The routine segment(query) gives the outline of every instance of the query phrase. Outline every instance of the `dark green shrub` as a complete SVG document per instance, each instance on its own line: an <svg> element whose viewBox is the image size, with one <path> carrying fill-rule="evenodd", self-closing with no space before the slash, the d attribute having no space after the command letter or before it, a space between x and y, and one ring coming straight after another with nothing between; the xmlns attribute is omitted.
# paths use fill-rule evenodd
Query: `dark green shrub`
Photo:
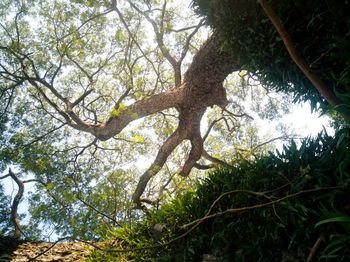
<svg viewBox="0 0 350 262"><path fill-rule="evenodd" d="M335 258L339 261L347 261L350 257L350 171L350 129L342 129L334 138L322 133L315 139L305 139L298 148L294 141L281 152L260 157L254 161L244 161L229 169L216 170L200 183L194 192L188 192L175 198L173 202L165 205L159 211L153 211L145 221L131 228L116 231L113 235L121 241L121 246L128 248L149 246L159 243L165 244L169 241L184 234L190 227L183 228L183 225L204 217L214 202L221 194L234 190L247 190L264 193L260 195L244 192L229 193L220 199L212 209L210 215L234 208L247 207L267 203L289 195L301 193L296 196L271 205L242 212L232 212L206 220L188 234L171 244L130 253L128 258L133 258L137 261L202 261L203 254L211 254L219 261L305 261L317 240L321 239L321 244L316 251L318 261L328 261ZM157 238L153 233L153 229L156 224L165 225L164 231Z"/></svg>

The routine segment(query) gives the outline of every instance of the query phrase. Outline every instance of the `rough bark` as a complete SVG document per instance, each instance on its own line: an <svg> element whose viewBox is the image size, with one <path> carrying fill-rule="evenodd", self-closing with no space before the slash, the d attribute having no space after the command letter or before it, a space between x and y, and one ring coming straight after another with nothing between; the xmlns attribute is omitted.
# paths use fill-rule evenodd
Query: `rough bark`
<svg viewBox="0 0 350 262"><path fill-rule="evenodd" d="M13 173L11 169L9 169L9 174L14 181L15 181L18 186L18 191L14 198L11 208L11 219L14 225L15 232L14 233L14 237L16 238L20 238L22 232L20 222L18 215L18 206L23 196L24 190L24 185L22 181Z"/></svg>

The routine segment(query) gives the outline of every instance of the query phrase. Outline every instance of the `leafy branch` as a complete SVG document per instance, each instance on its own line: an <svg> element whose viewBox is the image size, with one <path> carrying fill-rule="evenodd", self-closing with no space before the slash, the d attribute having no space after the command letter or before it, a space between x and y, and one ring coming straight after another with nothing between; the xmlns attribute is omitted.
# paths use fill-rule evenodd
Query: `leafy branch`
<svg viewBox="0 0 350 262"><path fill-rule="evenodd" d="M341 105L341 101L336 97L329 87L326 86L326 85L310 67L302 57L296 49L293 42L290 37L282 22L274 10L269 3L265 0L258 0L259 3L275 28L283 41L288 52L291 58L294 62L304 74L310 81L318 91L332 106L336 107ZM346 120L350 121L350 115L342 113L342 114Z"/></svg>

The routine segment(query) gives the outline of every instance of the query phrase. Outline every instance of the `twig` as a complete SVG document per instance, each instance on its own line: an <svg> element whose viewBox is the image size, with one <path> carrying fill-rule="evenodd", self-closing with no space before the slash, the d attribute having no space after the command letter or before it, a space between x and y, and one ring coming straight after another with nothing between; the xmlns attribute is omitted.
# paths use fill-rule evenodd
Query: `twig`
<svg viewBox="0 0 350 262"><path fill-rule="evenodd" d="M343 187L326 187L324 188L319 188L315 189L303 190L293 194L282 197L276 200L265 203L255 205L251 206L236 208L231 208L224 211L215 213L210 215L207 215L199 219L193 221L183 226L183 227L187 227L192 225L194 224L198 225L203 222L209 219L220 216L230 213L239 213L247 211L261 208L271 206L275 204L279 203L285 200L297 197L300 195L313 193L330 190L342 188ZM223 196L219 196L220 199Z"/></svg>
<svg viewBox="0 0 350 262"><path fill-rule="evenodd" d="M0 180L4 179L11 176L9 175L11 174L7 174L3 176L0 176Z"/></svg>
<svg viewBox="0 0 350 262"><path fill-rule="evenodd" d="M254 120L254 118L246 113L238 114L236 114L230 111L223 107L222 108L221 107L222 111L227 113L234 118L239 117L246 117L252 120Z"/></svg>
<svg viewBox="0 0 350 262"><path fill-rule="evenodd" d="M120 227L122 227L122 225L114 218L108 215L96 208L91 204L86 201L80 197L81 196L76 195L76 198L89 208L96 212L97 213L110 220L115 224L119 226Z"/></svg>
<svg viewBox="0 0 350 262"><path fill-rule="evenodd" d="M212 156L203 148L202 152L202 156L206 159L214 163L216 163L226 167L230 168L233 166L229 164L224 161L221 160Z"/></svg>
<svg viewBox="0 0 350 262"><path fill-rule="evenodd" d="M46 253L50 250L57 244L62 241L66 239L70 239L72 237L63 237L65 238L61 238L56 241L50 246L46 249L34 257L33 258L29 258L28 262L29 261L34 261L38 258Z"/></svg>
<svg viewBox="0 0 350 262"><path fill-rule="evenodd" d="M256 192L249 190L234 190L232 191L226 192L222 194L213 202L208 211L206 215L206 216L210 214L215 205L224 197L228 195L240 193L243 193L252 195L260 197L267 197L269 199L271 198L266 196L264 192Z"/></svg>
<svg viewBox="0 0 350 262"><path fill-rule="evenodd" d="M62 124L56 127L44 134L35 138L34 140L22 146L23 147L27 147L41 140L47 136L53 133L61 128L66 125L66 123L62 123Z"/></svg>

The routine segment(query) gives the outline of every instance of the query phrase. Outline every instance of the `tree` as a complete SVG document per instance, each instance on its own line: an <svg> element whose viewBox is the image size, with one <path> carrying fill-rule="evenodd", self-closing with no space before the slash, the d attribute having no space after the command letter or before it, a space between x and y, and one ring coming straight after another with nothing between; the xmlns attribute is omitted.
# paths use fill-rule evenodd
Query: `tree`
<svg viewBox="0 0 350 262"><path fill-rule="evenodd" d="M215 32L202 45L204 21L182 10L182 5L169 1L141 1L137 3L130 1L61 1L8 1L2 2L0 13L2 20L1 25L0 68L2 147L0 151L3 171L8 165L18 165L21 170L19 177L24 179L24 172L36 176L38 191L31 194L35 216L43 218L49 214L65 230L64 222L82 216L85 211L77 208L79 201L90 208L98 202L103 202L105 194L97 195L96 191L113 192L102 180L109 177L112 182L120 173L127 181L118 180L115 185L135 189L132 198L137 207L141 208L143 203L157 204L170 183L180 186L182 182L174 173L186 178L193 168L206 169L218 165L229 165L214 155L213 137L222 137L225 132L225 142L230 144L232 152L244 152L239 147L248 147L247 154L259 148L260 143L249 116L239 104L240 96L245 96L239 89L242 85L236 87L222 84L231 72L241 70L242 66L222 47L223 38ZM131 164L136 160L135 152L154 154L155 158L139 179L137 177L137 166ZM117 215L111 206L103 205L85 217L87 221L97 213L106 218ZM244 133L241 129L242 124L251 124L251 130L246 132L251 139L242 145L238 143ZM211 106L206 119L207 130L201 132L201 120ZM150 184L160 171L164 176ZM227 93L234 94L235 101L229 101ZM155 41L150 41L147 36L153 34ZM175 154L187 156L179 158L174 158ZM147 197L157 195L155 200ZM151 189L145 193L146 185ZM90 238L98 233L91 232Z"/></svg>

